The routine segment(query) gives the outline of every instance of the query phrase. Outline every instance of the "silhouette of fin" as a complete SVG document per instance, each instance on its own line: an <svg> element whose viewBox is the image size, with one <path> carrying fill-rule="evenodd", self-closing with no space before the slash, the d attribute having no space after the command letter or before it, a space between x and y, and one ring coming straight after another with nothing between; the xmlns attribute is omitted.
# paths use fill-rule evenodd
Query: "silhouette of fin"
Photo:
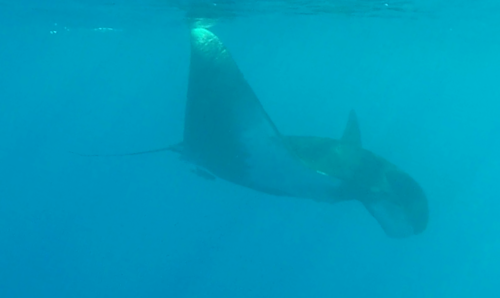
<svg viewBox="0 0 500 298"><path fill-rule="evenodd" d="M347 124L343 134L342 139L341 137L342 142L347 143L353 146L359 147L361 148L362 147L361 136L356 114L354 110L351 110L349 116Z"/></svg>

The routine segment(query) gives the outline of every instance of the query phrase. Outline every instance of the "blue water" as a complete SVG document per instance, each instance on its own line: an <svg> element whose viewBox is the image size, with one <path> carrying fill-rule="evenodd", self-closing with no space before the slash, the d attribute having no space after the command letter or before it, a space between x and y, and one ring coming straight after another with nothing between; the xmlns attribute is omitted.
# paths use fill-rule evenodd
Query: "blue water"
<svg viewBox="0 0 500 298"><path fill-rule="evenodd" d="M65 2L22 2L0 4L0 134L0 297L473 297L497 297L500 272L499 170L500 130L500 25L494 3L441 2L437 5L412 4L423 12L371 16L364 12L354 15L340 13L313 15L268 14L230 18L211 28L225 43L276 125L285 134L340 137L351 107L357 111L365 148L385 157L412 175L423 186L430 203L430 223L424 234L404 239L389 239L362 206L354 202L330 205L305 200L265 195L220 180L210 181L194 176L189 165L170 152L136 156L88 158L68 153L72 151L106 154L140 151L173 145L182 139L189 59L188 30L179 19L183 11L155 10L136 1L116 7L94 1Z"/></svg>

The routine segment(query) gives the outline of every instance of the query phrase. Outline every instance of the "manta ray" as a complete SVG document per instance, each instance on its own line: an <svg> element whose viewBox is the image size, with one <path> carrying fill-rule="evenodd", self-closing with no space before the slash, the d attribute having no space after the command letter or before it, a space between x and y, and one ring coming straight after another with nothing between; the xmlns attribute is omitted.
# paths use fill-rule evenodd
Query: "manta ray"
<svg viewBox="0 0 500 298"><path fill-rule="evenodd" d="M191 50L183 141L170 148L203 170L203 176L211 175L238 185L271 195L310 199L320 202L331 203L354 200L363 204L389 237L401 238L422 233L426 228L428 220L428 205L425 193L416 181L406 173L388 161L363 148L356 114L351 110L345 130L340 139L309 136L290 136L281 134L263 107L226 47L213 32L205 28L191 28Z"/></svg>

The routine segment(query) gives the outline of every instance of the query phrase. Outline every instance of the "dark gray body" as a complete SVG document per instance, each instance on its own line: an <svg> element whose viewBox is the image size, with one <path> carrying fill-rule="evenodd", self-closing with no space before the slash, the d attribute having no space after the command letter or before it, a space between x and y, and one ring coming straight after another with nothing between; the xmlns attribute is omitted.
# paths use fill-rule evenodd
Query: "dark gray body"
<svg viewBox="0 0 500 298"><path fill-rule="evenodd" d="M390 237L404 237L420 233L425 229L428 217L427 202L424 193L414 180L387 161L362 148L355 114L351 113L349 122L341 141L327 138L286 136L281 135L265 111L226 48L214 34L206 29L196 28L191 31L191 55L185 123L184 139L179 148L184 157L218 177L236 184L269 194L312 199L318 201L333 203L344 200L357 200L363 203Z"/></svg>

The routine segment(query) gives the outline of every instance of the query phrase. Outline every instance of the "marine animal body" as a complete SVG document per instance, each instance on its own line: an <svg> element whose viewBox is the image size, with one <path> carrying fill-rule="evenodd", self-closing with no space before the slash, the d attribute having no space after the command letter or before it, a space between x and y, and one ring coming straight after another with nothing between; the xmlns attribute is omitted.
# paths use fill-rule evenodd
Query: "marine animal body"
<svg viewBox="0 0 500 298"><path fill-rule="evenodd" d="M327 203L354 200L361 202L377 221L388 236L395 238L402 238L421 233L426 229L428 218L428 204L424 191L413 178L388 161L363 148L356 114L352 110L343 136L339 139L308 136L287 136L281 134L266 112L225 46L213 32L204 28L193 28L191 32L191 53L183 141L171 148L180 153L182 157L217 177L254 190L272 195L304 198Z"/></svg>

